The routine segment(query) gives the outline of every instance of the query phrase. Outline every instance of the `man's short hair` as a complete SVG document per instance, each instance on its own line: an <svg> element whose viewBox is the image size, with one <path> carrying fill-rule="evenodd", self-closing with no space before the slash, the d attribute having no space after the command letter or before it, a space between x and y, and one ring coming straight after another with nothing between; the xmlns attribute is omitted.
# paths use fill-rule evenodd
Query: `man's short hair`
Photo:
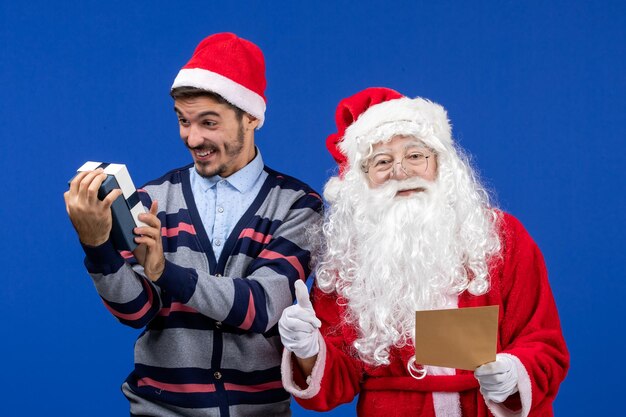
<svg viewBox="0 0 626 417"><path fill-rule="evenodd" d="M193 98L203 97L207 97L212 99L221 104L225 104L234 111L238 120L242 120L243 116L246 112L230 103L220 95L216 93L206 90L194 87L184 86L173 88L170 92L170 96L175 100L181 99L181 100Z"/></svg>

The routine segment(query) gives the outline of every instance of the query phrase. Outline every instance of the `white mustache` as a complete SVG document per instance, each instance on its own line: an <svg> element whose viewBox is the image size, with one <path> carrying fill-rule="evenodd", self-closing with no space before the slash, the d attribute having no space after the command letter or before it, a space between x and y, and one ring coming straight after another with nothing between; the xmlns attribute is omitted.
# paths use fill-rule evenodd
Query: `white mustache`
<svg viewBox="0 0 626 417"><path fill-rule="evenodd" d="M390 196L394 196L399 192L418 188L422 188L427 193L435 184L431 181L426 180L420 177L413 177L408 179L400 180L391 180L386 183L382 186L372 191L375 192L379 190L383 193Z"/></svg>

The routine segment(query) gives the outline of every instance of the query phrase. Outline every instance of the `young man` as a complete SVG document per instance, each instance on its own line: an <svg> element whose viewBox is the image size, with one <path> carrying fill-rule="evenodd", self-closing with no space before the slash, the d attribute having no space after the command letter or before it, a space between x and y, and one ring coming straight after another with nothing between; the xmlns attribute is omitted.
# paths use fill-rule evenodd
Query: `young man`
<svg viewBox="0 0 626 417"><path fill-rule="evenodd" d="M122 324L145 329L135 343L135 367L122 386L133 416L207 416L290 415L289 398L280 381L280 356L282 348L276 325L282 310L293 303L294 283L309 276L312 244L305 239L305 230L321 221L321 198L304 183L266 167L254 142L254 131L263 125L265 108L265 72L263 55L257 46L230 33L211 35L202 41L174 81L171 92L183 142L191 153L193 164L172 170L139 190L140 198L149 211L139 217L147 226L134 229L138 246L133 253L119 254L108 239L111 228L111 204L121 193L113 190L102 202L97 199L97 191L106 175L100 170L80 174L74 179L65 195L67 210L86 254L85 264L105 305Z"/></svg>
<svg viewBox="0 0 626 417"><path fill-rule="evenodd" d="M496 416L552 416L552 404L570 363L541 252L517 219L494 208L461 151L454 145L446 112L441 106L421 98L409 99L390 89L370 88L342 101L337 110L338 133L330 136L326 144L340 166L340 176L329 179L324 194L330 205L323 231L326 239L310 304L304 285L295 287L299 304L285 310L278 325L285 348L282 371L284 385L304 407L322 411L350 401L359 393L357 411L360 416L398 416L417 415L425 417ZM475 372L415 364L415 310L424 310L481 306L498 305L500 310L496 361L478 367Z"/></svg>

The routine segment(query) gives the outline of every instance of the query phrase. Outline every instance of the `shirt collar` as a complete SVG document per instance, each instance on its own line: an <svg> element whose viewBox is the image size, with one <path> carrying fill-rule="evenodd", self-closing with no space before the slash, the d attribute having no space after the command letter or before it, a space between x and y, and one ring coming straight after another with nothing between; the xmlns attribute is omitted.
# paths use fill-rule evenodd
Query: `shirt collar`
<svg viewBox="0 0 626 417"><path fill-rule="evenodd" d="M195 169L192 169L192 175L195 175L198 180L203 192L207 192L210 188L214 187L219 182L223 180L227 181L232 186L241 193L247 192L254 184L263 171L264 163L259 149L255 147L256 153L255 158L244 167L226 178L216 175L211 177L205 178L199 175Z"/></svg>

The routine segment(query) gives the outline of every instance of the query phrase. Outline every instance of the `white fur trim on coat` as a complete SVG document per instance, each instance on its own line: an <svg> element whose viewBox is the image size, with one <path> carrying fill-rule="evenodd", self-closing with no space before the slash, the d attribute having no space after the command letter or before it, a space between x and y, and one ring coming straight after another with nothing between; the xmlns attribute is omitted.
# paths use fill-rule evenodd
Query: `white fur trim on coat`
<svg viewBox="0 0 626 417"><path fill-rule="evenodd" d="M281 365L281 377L283 386L285 390L296 397L304 399L310 399L319 393L324 371L326 359L326 345L322 335L318 332L318 336L319 350L315 365L312 370L311 374L307 379L308 387L304 388L299 387L294 381L293 374L292 353L284 348Z"/></svg>
<svg viewBox="0 0 626 417"><path fill-rule="evenodd" d="M460 402L460 394L457 392L433 392L432 395L434 412L436 417L462 417L462 412ZM452 368L439 367L433 366L426 366L429 375L456 375L456 370Z"/></svg>

